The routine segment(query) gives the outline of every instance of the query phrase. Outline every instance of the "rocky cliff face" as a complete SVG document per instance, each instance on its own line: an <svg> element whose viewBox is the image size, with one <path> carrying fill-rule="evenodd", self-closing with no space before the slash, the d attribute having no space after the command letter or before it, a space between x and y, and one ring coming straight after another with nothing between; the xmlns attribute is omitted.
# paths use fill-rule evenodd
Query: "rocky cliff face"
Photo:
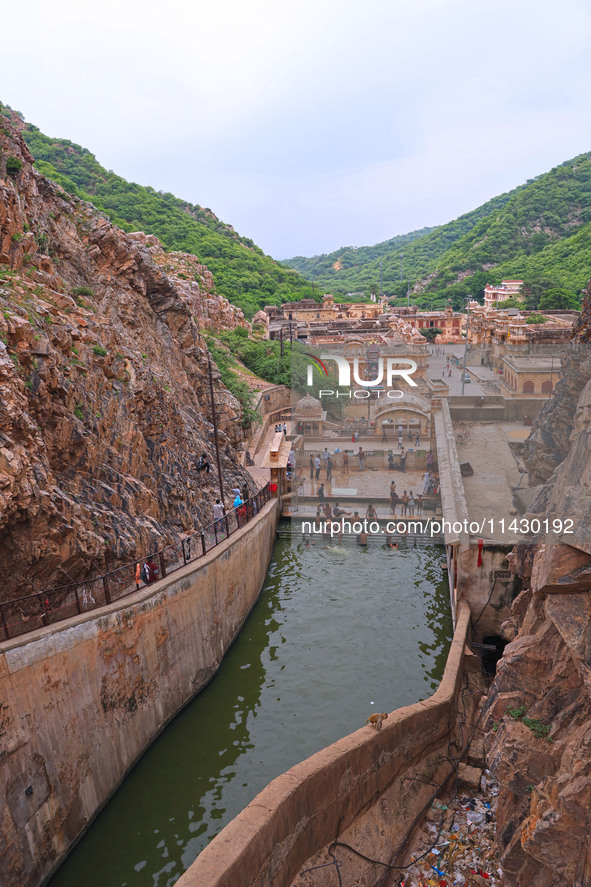
<svg viewBox="0 0 591 887"><path fill-rule="evenodd" d="M206 350L199 331L204 328L220 329L246 325L242 313L216 294L211 274L192 255L165 254L156 238L121 232L89 204L72 197L35 171L24 141L6 119L0 116L0 576L0 601L104 571L164 544L186 531L212 521L211 504L218 490L213 475L198 474L194 467L197 453L213 453ZM220 421L223 470L228 487L250 483L237 461L241 438L239 404L221 384L214 364L215 391Z"/></svg>
<svg viewBox="0 0 591 887"><path fill-rule="evenodd" d="M511 568L523 578L524 589L514 603L512 618L503 627L508 643L486 702L484 723L490 765L499 779L498 836L507 886L569 887L591 883L591 605L591 538L589 518L591 495L591 367L587 342L591 328L591 291L589 287L572 349L563 367L556 394L541 413L532 432L529 462L530 476L545 484L532 509L536 514L573 519L573 534L547 538L543 545L519 545L510 556Z"/></svg>
<svg viewBox="0 0 591 887"><path fill-rule="evenodd" d="M583 301L581 314L573 330L573 344L562 363L560 379L556 385L554 397L546 402L533 423L532 432L528 441L528 465L530 486L548 482L553 473L566 457L570 448L570 438L579 397L583 388L591 378L591 280L587 288L587 295Z"/></svg>

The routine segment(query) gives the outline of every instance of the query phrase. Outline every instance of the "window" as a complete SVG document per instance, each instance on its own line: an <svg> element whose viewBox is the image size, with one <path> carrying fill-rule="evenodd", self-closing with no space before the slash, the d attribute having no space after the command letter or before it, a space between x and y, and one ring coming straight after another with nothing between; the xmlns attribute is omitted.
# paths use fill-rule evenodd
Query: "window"
<svg viewBox="0 0 591 887"><path fill-rule="evenodd" d="M523 383L522 393L527 394L533 394L535 390L534 384L533 381L527 381Z"/></svg>

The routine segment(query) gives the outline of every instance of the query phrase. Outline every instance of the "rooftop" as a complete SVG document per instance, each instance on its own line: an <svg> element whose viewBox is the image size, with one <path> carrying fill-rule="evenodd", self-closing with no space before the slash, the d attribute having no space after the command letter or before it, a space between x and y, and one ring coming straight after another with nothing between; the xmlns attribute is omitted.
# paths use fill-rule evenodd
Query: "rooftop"
<svg viewBox="0 0 591 887"><path fill-rule="evenodd" d="M521 423L508 423L475 422L467 425L461 431L458 423L454 424L459 463L469 463L475 474L463 478L469 520L479 523L481 529L477 535L486 540L509 544L524 541L524 537L509 529L512 522L520 519L513 505L513 492L521 483L521 488L527 487L527 476L520 458L512 450L510 444L522 442L528 437L530 429Z"/></svg>

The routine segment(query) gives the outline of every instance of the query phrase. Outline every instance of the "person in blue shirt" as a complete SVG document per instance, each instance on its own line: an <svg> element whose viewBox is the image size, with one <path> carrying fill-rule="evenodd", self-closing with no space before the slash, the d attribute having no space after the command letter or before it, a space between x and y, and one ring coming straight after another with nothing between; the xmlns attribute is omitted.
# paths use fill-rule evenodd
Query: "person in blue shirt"
<svg viewBox="0 0 591 887"><path fill-rule="evenodd" d="M244 502L239 491L237 491L233 504L234 509L236 514L237 526L240 527L241 523L241 517L243 513L243 506Z"/></svg>

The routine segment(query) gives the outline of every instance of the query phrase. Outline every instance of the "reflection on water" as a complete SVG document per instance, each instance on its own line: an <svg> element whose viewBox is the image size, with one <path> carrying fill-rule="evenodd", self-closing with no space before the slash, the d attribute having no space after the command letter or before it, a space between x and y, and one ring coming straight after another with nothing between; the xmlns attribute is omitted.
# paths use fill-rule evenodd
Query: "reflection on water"
<svg viewBox="0 0 591 887"><path fill-rule="evenodd" d="M443 549L435 545L414 545L410 540L397 550L377 544L362 549L353 543L305 546L278 540L263 593L240 636L209 686L183 711L151 747L53 879L50 887L166 887L173 884L211 838L276 775L328 744L362 726L371 711L388 711L431 695L441 678L451 636L448 590L442 567Z"/></svg>

